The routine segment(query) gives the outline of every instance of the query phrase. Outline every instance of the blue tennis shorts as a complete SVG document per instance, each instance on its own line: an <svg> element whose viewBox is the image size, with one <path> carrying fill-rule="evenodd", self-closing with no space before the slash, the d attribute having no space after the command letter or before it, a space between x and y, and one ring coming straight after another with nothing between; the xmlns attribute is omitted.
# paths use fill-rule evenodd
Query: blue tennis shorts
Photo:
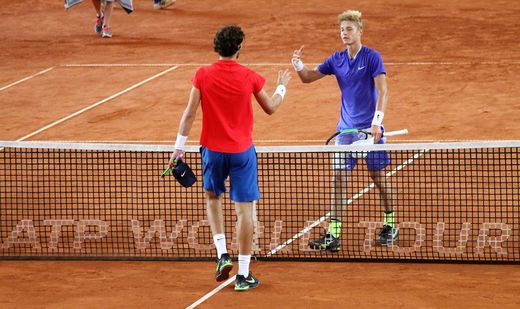
<svg viewBox="0 0 520 309"><path fill-rule="evenodd" d="M260 194L258 184L257 157L253 144L249 149L241 153L225 153L212 151L204 147L201 148L202 160L203 186L204 190L213 192L216 196L220 196L221 194L226 192L226 187L225 182L228 176L230 180L230 199L236 202L252 202L260 199Z"/></svg>
<svg viewBox="0 0 520 309"><path fill-rule="evenodd" d="M390 156L387 150L383 150L381 151L372 151L368 152L364 158L367 165L367 169L370 171L377 171L384 170L387 166L391 164ZM357 164L358 158L347 153L335 153L333 160L334 160L334 169L339 170L353 170ZM336 140L336 145L349 145L358 140L362 135L359 136L355 133L347 133L339 136ZM383 138L376 144L385 144L385 138Z"/></svg>

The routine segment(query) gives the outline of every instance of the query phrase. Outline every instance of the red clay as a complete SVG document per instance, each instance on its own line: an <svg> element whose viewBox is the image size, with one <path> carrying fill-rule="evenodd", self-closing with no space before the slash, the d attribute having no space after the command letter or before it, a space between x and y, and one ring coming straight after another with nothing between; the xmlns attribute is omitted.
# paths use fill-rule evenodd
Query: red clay
<svg viewBox="0 0 520 309"><path fill-rule="evenodd" d="M336 15L347 8L344 1L332 0L323 2L295 1L198 1L180 0L168 10L154 11L150 0L135 0L136 11L128 16L119 8L115 10L112 23L114 38L101 40L93 31L94 11L89 1L65 12L61 1L50 0L32 1L24 0L3 2L0 21L0 88L50 67L56 67L51 71L0 92L0 140L14 140L135 84L170 67L61 67L66 64L161 64L182 64L179 68L136 89L35 136L30 140L170 140L174 138L180 116L186 104L192 76L198 65L213 62L217 56L212 52L212 38L217 28L224 24L239 23L246 32L246 41L239 61L244 64L287 63L279 66L267 65L253 67L273 82L277 69L290 68L291 51L305 44L304 62L319 63L335 50L342 48L336 23ZM354 8L363 11L366 22L363 43L380 51L387 66L390 96L385 122L387 130L408 128L411 135L394 140L520 139L518 104L520 85L516 77L520 64L518 44L520 5L516 0L487 1L473 0L427 2L416 0L393 2L378 0L358 3ZM252 266L262 283L261 287L248 293L235 294L229 286L202 304L202 308L234 307L311 308L351 307L356 308L516 308L520 306L520 265L459 265L344 263L291 263L257 262ZM1 261L0 266L0 306L6 308L143 308L180 308L188 306L219 285L212 280L213 264L202 262L10 261ZM339 91L333 77L309 85L302 85L295 76L289 85L285 105L271 118L256 112L255 140L322 140L334 129L339 108ZM196 142L200 129L200 117L189 139ZM274 83L266 87L274 92Z"/></svg>

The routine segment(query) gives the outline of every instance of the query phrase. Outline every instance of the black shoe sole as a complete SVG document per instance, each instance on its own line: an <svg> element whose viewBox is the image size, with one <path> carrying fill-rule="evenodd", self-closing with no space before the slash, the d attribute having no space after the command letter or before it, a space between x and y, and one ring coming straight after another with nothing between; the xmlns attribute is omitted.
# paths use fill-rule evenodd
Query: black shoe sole
<svg viewBox="0 0 520 309"><path fill-rule="evenodd" d="M258 280L256 285L254 286L249 286L249 288L244 290L239 290L235 289L236 292L242 292L249 291L249 290L257 288L260 284L260 281Z"/></svg>
<svg viewBox="0 0 520 309"><path fill-rule="evenodd" d="M388 245L390 243L395 243L399 240L396 239L392 241L381 241L380 239L379 243L384 246Z"/></svg>
<svg viewBox="0 0 520 309"><path fill-rule="evenodd" d="M398 241L399 237L397 236L394 240L390 240L390 241L387 239L379 239L379 243L383 246L389 245L387 244L390 243L396 243Z"/></svg>
<svg viewBox="0 0 520 309"><path fill-rule="evenodd" d="M216 275L216 281L219 282L223 281L229 278L229 274L233 268L233 266L231 265L224 267L221 270L220 274Z"/></svg>
<svg viewBox="0 0 520 309"><path fill-rule="evenodd" d="M251 290L257 288L260 284L257 285L252 287L247 288L249 289L241 290L237 290L235 289L236 292L243 292Z"/></svg>
<svg viewBox="0 0 520 309"><path fill-rule="evenodd" d="M324 248L319 245L309 242L308 245L308 247L314 250L325 250L330 252L335 253L339 252L341 249L341 247L329 248Z"/></svg>

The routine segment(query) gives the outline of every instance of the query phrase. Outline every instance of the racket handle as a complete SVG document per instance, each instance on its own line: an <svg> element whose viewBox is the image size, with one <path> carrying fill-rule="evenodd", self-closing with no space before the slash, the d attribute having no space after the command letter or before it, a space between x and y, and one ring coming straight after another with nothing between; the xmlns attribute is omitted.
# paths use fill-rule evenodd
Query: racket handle
<svg viewBox="0 0 520 309"><path fill-rule="evenodd" d="M401 129L403 130L392 131L384 132L384 134L382 135L389 137L393 136L406 135L408 134L408 130L406 129Z"/></svg>
<svg viewBox="0 0 520 309"><path fill-rule="evenodd" d="M167 167L163 172L161 176L163 178L170 173L170 169L171 171L170 167Z"/></svg>

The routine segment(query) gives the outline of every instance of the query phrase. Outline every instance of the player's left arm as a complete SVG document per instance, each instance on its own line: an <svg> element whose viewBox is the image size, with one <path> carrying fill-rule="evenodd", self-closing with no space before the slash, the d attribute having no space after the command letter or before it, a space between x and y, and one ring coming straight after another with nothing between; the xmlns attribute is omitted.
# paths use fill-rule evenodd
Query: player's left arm
<svg viewBox="0 0 520 309"><path fill-rule="evenodd" d="M374 79L376 89L378 96L378 100L376 106L376 111L372 122L372 126L371 131L374 138L374 143L376 143L381 139L382 135L382 131L381 127L383 119L387 104L388 95L388 91L386 78L386 74L378 74Z"/></svg>
<svg viewBox="0 0 520 309"><path fill-rule="evenodd" d="M254 95L257 101L266 114L271 115L275 112L282 103L286 92L286 87L288 83L291 78L291 76L287 69L286 70L280 71L278 73L277 83L278 85L274 93L270 98L266 91L263 87L257 94L256 92Z"/></svg>

